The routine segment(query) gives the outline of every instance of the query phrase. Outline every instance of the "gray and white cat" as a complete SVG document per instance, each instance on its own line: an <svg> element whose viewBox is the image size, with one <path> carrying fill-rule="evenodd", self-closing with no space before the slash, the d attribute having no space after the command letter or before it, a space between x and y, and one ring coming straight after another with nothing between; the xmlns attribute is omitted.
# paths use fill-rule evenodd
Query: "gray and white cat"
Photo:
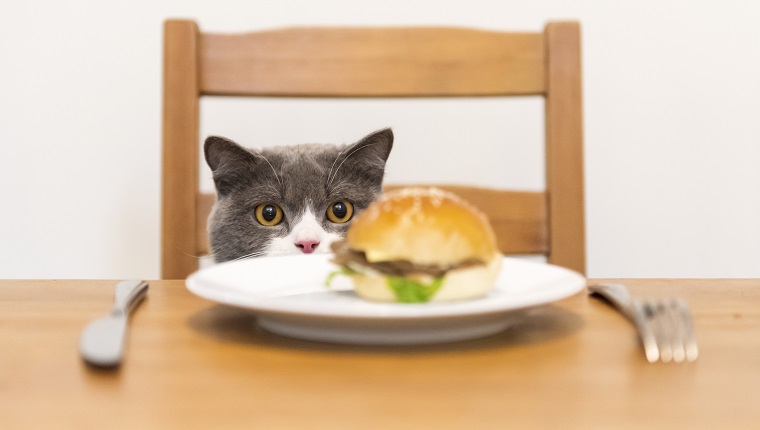
<svg viewBox="0 0 760 430"><path fill-rule="evenodd" d="M266 255L273 255L328 252L331 243L344 235L354 217L380 196L386 161L392 148L393 134L389 128L372 133L352 145L308 144L267 148L259 150L247 149L228 139L216 136L207 137L204 146L205 158L212 171L217 193L217 200L209 218L208 228L211 251L216 262Z"/></svg>

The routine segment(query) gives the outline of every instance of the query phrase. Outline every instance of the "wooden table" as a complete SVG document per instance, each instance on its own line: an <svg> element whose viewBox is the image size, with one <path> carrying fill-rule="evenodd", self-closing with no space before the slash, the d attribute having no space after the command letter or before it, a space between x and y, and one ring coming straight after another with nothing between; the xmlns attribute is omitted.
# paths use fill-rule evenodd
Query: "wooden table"
<svg viewBox="0 0 760 430"><path fill-rule="evenodd" d="M684 296L692 306L700 351L700 360L689 364L647 364L631 325L605 304L580 294L555 304L523 312L519 324L501 334L478 340L424 347L366 347L333 345L288 339L259 330L251 314L203 300L186 291L183 281L153 281L146 302L134 313L126 360L118 372L101 372L85 365L77 354L78 338L85 323L110 309L114 281L47 281L0 281L0 428L158 428L365 429L644 428L760 428L760 280L624 280L635 294Z"/></svg>

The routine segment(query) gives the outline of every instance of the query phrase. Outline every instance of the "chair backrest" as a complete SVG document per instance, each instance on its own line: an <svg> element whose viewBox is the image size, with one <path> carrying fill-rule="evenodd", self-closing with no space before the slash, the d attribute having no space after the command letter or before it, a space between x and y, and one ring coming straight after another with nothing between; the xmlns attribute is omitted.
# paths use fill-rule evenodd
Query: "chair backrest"
<svg viewBox="0 0 760 430"><path fill-rule="evenodd" d="M545 96L545 116L546 192L520 192L448 185L442 186L464 197L485 212L492 222L501 250L506 254L546 254L549 262L585 273L585 249L580 37L578 22L551 22L540 32L509 33L458 28L402 27L372 28L296 28L233 34L202 33L194 21L168 20L164 28L162 220L162 278L183 278L198 268L198 256L208 252L206 220L215 198L199 192L199 101L201 96L310 97L441 97L539 95Z"/></svg>

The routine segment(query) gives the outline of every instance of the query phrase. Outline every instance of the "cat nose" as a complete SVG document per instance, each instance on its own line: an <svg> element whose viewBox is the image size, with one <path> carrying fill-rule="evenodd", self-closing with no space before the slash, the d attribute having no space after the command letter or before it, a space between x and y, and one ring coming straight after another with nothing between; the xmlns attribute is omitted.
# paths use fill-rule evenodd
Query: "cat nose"
<svg viewBox="0 0 760 430"><path fill-rule="evenodd" d="M313 240L303 240L295 243L296 247L300 248L302 252L306 254L313 253L314 251L320 243L320 242Z"/></svg>

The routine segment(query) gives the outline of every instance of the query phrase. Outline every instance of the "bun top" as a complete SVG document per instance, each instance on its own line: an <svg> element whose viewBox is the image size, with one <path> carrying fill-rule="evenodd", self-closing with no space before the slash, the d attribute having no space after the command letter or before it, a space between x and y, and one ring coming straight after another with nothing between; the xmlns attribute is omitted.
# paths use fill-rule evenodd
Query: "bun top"
<svg viewBox="0 0 760 430"><path fill-rule="evenodd" d="M470 259L475 259L485 262L491 261L498 252L495 236L487 218L472 205L455 195L436 188L404 188L384 195L355 218L346 238L349 247L364 252L369 262L404 260L423 265L450 265Z"/></svg>

